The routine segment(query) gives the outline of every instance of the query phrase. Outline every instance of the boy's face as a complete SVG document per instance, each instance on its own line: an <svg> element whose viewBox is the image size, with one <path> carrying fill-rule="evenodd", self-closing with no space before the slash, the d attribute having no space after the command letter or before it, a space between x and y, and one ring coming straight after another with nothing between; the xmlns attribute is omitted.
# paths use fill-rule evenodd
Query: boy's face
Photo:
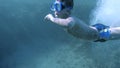
<svg viewBox="0 0 120 68"><path fill-rule="evenodd" d="M61 18L65 18L69 16L70 14L70 12L65 9L63 9L63 10L59 12L55 11L55 17Z"/></svg>

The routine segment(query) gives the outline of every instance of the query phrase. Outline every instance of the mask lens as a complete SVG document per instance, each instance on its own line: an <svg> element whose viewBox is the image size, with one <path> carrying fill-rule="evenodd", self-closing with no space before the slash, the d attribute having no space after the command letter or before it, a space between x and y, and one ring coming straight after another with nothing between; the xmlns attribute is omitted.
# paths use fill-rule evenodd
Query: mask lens
<svg viewBox="0 0 120 68"><path fill-rule="evenodd" d="M56 4L55 7L56 7L56 11L61 11L61 4Z"/></svg>
<svg viewBox="0 0 120 68"><path fill-rule="evenodd" d="M51 10L54 11L61 11L62 10L62 6L61 2L57 2L59 1L55 2L51 7Z"/></svg>

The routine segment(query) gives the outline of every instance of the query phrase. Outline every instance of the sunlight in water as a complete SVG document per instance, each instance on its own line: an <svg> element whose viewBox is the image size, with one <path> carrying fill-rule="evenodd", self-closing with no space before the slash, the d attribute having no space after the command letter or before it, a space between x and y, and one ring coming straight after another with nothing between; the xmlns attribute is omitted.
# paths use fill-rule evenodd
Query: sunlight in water
<svg viewBox="0 0 120 68"><path fill-rule="evenodd" d="M120 20L120 6L119 8L120 4L120 0L99 0L97 4L97 6L93 12L92 15L91 20L91 24L100 23L111 26L120 26L120 22L119 24Z"/></svg>

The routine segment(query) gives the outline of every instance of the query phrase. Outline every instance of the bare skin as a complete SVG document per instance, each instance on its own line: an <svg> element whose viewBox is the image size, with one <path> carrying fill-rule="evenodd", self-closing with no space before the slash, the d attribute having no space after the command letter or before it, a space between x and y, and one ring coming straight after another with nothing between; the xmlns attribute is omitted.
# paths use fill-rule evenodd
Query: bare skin
<svg viewBox="0 0 120 68"><path fill-rule="evenodd" d="M69 12L67 17L67 14L65 17L64 15L66 14L63 14L68 12L63 11L65 12L57 13L56 11L55 14L56 17L55 17L51 14L46 15L45 18L45 19L49 20L54 23L63 27L67 30L67 32L76 37L82 39L93 41L97 39L98 39L99 35L99 33L95 27L89 26L80 20L80 19L70 16L69 14ZM115 40L120 39L120 27L111 27L109 28L110 32L110 36L109 39L106 40Z"/></svg>
<svg viewBox="0 0 120 68"><path fill-rule="evenodd" d="M68 15L68 17L63 15L66 15L64 14L68 12L64 10L60 12L59 13L58 15L55 11L55 16L58 16L56 17L55 17L51 14L46 15L45 19L50 20L50 21L63 27L67 30L67 32L74 36L78 38L89 40L96 40L98 37L98 32L96 28L89 26L83 22L79 19ZM69 12L68 13L69 15ZM65 17L67 18L64 18Z"/></svg>
<svg viewBox="0 0 120 68"><path fill-rule="evenodd" d="M111 27L110 29L111 31L111 35L109 39L111 40L115 40L120 39L120 27Z"/></svg>

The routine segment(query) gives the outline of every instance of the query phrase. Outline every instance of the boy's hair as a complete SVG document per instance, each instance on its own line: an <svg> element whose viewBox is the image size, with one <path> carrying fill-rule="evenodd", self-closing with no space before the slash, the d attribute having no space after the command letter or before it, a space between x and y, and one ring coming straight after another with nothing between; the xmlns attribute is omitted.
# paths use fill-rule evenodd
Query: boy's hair
<svg viewBox="0 0 120 68"><path fill-rule="evenodd" d="M60 1L64 2L66 7L70 7L73 8L74 4L73 0L62 0Z"/></svg>

